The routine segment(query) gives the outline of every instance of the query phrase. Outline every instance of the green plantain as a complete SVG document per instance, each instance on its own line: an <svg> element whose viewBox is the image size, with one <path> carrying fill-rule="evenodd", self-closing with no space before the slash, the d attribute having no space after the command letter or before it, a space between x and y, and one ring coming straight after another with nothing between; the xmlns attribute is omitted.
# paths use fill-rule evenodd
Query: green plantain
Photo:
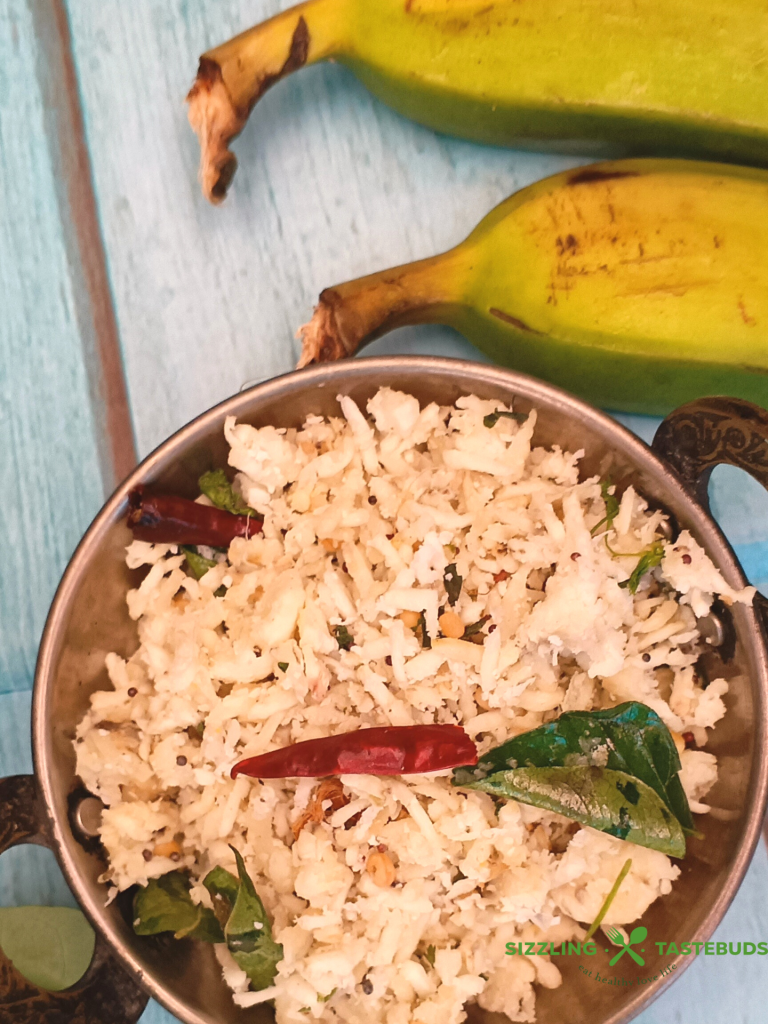
<svg viewBox="0 0 768 1024"><path fill-rule="evenodd" d="M703 394L730 394L768 407L768 171L681 160L639 159L591 165L547 178L517 193L495 208L462 244L444 254L325 289L311 322L302 329L304 351L299 365L351 355L364 342L405 324L432 322L453 326L497 362L547 379L607 408L658 414Z"/></svg>
<svg viewBox="0 0 768 1024"><path fill-rule="evenodd" d="M370 90L401 113L438 130L487 143L616 155L623 153L673 153L768 166L768 4L760 0L526 0L309 0L280 14L203 55L190 97L189 117L202 142L201 180L205 195L214 202L222 200L237 165L228 142L241 131L254 104L274 82L305 65L329 59L348 65Z"/></svg>

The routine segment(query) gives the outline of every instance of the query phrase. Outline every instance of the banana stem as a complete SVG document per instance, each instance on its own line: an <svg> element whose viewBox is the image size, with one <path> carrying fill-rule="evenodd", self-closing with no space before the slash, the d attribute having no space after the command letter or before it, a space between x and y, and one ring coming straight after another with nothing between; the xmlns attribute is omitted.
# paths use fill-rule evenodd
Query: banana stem
<svg viewBox="0 0 768 1024"><path fill-rule="evenodd" d="M309 0L275 16L201 56L196 80L187 96L189 121L199 138L201 149L199 177L204 194L214 205L222 202L237 167L237 160L227 146L241 132L254 105L269 88L282 78L306 65L326 58L338 49L341 44L343 7L345 0Z"/></svg>
<svg viewBox="0 0 768 1024"><path fill-rule="evenodd" d="M297 364L298 368L317 362L329 362L353 355L362 345L398 327L426 322L453 324L463 308L462 298L467 274L471 269L471 250L461 247L434 257L373 274L323 290L311 320L299 329L297 336L302 338L302 354Z"/></svg>

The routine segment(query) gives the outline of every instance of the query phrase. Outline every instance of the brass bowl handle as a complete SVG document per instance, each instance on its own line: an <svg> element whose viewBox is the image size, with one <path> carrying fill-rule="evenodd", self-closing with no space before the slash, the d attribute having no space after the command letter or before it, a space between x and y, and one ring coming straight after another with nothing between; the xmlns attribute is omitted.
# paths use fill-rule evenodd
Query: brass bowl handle
<svg viewBox="0 0 768 1024"><path fill-rule="evenodd" d="M659 426L652 443L653 450L671 466L704 507L709 508L707 489L712 470L718 465L727 464L743 469L768 489L768 411L747 401L723 397L707 397L687 403L669 414Z"/></svg>
<svg viewBox="0 0 768 1024"><path fill-rule="evenodd" d="M768 490L768 411L748 401L725 397L707 397L690 402L676 409L662 421L653 439L652 448L679 476L687 488L704 508L709 510L708 486L712 471L717 465L726 464L745 470ZM768 632L768 600L758 593L756 602Z"/></svg>
<svg viewBox="0 0 768 1024"><path fill-rule="evenodd" d="M72 988L59 992L45 991L27 981L0 950L0 1020L5 1024L136 1024L145 1009L149 997L124 970L101 935L97 932L93 959L84 976ZM36 844L54 849L45 815L41 806L34 775L18 775L0 780L0 854L14 846L24 844Z"/></svg>

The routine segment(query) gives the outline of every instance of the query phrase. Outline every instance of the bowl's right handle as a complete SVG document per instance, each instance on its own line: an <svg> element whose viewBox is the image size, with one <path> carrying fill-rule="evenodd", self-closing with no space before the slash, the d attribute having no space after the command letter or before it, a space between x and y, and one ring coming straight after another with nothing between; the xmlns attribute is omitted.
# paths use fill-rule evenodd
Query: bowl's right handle
<svg viewBox="0 0 768 1024"><path fill-rule="evenodd" d="M95 949L92 961L84 976L73 987L61 992L51 992L40 989L26 980L0 949L0 1020L5 1024L136 1024L148 1003L148 996L124 970L101 935L97 932ZM21 774L0 780L0 854L17 845L30 843L54 848L41 805L34 776Z"/></svg>
<svg viewBox="0 0 768 1024"><path fill-rule="evenodd" d="M712 471L717 465L726 464L745 470L768 489L768 411L748 401L725 397L706 397L683 405L668 415L660 425L652 442L653 450L669 464L703 506L709 510L708 485ZM768 601L758 594L758 603L768 630Z"/></svg>

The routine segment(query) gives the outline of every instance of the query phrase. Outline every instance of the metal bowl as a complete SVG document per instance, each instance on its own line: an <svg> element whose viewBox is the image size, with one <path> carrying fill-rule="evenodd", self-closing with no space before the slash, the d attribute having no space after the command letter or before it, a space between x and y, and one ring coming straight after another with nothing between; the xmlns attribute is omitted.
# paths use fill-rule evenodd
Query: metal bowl
<svg viewBox="0 0 768 1024"><path fill-rule="evenodd" d="M415 394L423 402L450 404L465 393L514 403L517 410L538 409L535 443L585 450L582 472L611 478L622 489L631 482L651 503L668 511L675 528L689 528L732 587L746 584L739 563L707 509L706 484L711 468L722 461L743 466L768 485L768 415L757 407L728 399L707 399L683 408L665 420L651 449L607 416L562 391L521 374L459 360L399 357L364 359L317 367L266 382L217 406L175 434L146 459L112 496L90 527L67 568L52 607L41 646L35 682L33 728L36 783L24 776L0 783L0 850L21 841L51 845L74 893L98 932L97 954L84 980L64 994L38 993L24 1003L18 992L34 990L4 961L9 984L0 983L2 1019L17 1024L76 1021L86 1024L134 1024L150 993L186 1024L241 1024L274 1020L269 1006L239 1011L231 1000L210 947L169 937L139 938L132 932L129 902L122 898L105 907L106 886L97 881L106 864L88 819L89 806L75 773L73 734L93 691L109 686L103 660L110 650L129 657L137 646L136 624L128 618L124 594L138 579L124 564L124 550L131 537L125 525L128 492L139 483L193 497L202 471L226 464L227 452L222 429L226 415L257 425L297 426L309 414L337 413L336 395L343 392L362 404L383 384ZM537 999L538 1024L616 1024L630 1019L680 974L692 956L659 960L651 943L655 940L685 942L706 940L723 916L746 871L761 829L768 783L768 662L761 606L719 607L719 622L713 622L709 670L729 678L728 714L712 734L710 748L719 758L720 778L709 799L719 812L698 818L704 841L692 841L671 895L655 902L641 921L649 931L647 970L651 976L675 964L665 977L640 987L617 988L598 983L579 970L580 956L557 961L565 980L558 990L540 990ZM504 1017L469 1008L470 1021L502 1024ZM585 966L608 971L608 958L601 949Z"/></svg>

